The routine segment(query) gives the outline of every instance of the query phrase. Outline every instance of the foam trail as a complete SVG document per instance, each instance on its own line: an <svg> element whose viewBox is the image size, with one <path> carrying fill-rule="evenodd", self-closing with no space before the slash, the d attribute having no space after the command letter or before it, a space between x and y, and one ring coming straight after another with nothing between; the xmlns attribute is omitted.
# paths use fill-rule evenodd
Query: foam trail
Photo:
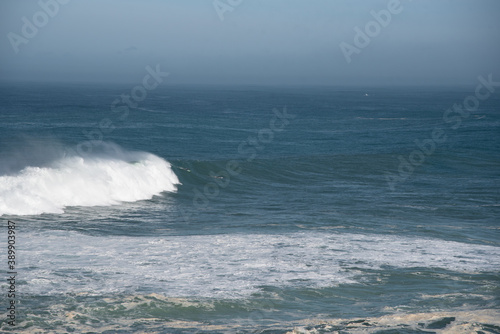
<svg viewBox="0 0 500 334"><path fill-rule="evenodd" d="M143 152L128 152L115 149L114 154L96 154L92 156L65 156L44 166L28 166L13 175L0 176L0 215L30 215L46 213L63 213L64 207L69 206L103 206L148 199L164 191L174 192L179 181L168 162L161 158L152 154Z"/></svg>
<svg viewBox="0 0 500 334"><path fill-rule="evenodd" d="M23 286L23 293L39 295L57 295L67 291L100 295L119 293L134 294L138 291L148 291L178 297L215 298L247 298L267 287L316 289L355 284L367 285L365 279L387 274L387 268L411 269L416 272L425 268L449 271L450 276L466 273L472 275L484 272L498 273L500 266L500 247L424 238L414 238L392 235L380 235L336 234L313 231L271 235L267 234L200 235L168 236L91 236L72 231L25 231L17 237L23 246L24 263L19 267L27 284Z"/></svg>

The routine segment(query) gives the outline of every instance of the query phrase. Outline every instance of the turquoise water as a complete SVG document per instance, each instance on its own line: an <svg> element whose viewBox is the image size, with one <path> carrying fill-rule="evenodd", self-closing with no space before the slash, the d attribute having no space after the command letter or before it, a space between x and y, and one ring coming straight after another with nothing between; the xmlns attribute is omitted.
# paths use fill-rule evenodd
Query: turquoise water
<svg viewBox="0 0 500 334"><path fill-rule="evenodd" d="M6 332L185 333L285 333L296 328L296 332L360 332L415 333L449 331L499 333L500 207L500 137L499 94L493 94L466 117L444 117L446 110L473 93L475 88L378 88L160 87L132 106L113 102L123 94L130 94L132 86L20 85L4 86L0 104L0 218L17 222L17 257L18 321L14 329L2 317L1 330ZM2 280L2 291L7 292L7 284Z"/></svg>

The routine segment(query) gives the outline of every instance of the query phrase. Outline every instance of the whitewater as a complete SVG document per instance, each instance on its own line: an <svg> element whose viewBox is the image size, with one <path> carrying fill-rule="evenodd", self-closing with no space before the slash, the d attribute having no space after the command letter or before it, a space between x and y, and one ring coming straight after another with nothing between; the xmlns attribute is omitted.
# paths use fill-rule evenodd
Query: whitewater
<svg viewBox="0 0 500 334"><path fill-rule="evenodd" d="M33 215L45 213L63 213L66 206L105 206L148 199L164 191L173 192L177 190L176 186L179 182L169 162L153 154L145 152L123 150L113 146L114 150L106 150L106 154L100 153L82 156L73 154L69 155L65 152L63 157L49 162L42 166L26 166L13 175L0 176L0 215Z"/></svg>

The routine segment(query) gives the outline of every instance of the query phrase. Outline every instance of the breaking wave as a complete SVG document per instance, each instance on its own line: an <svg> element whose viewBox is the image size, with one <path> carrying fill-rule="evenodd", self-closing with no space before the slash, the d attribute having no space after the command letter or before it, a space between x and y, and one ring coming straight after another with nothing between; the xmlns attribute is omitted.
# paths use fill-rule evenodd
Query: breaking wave
<svg viewBox="0 0 500 334"><path fill-rule="evenodd" d="M33 215L45 213L63 213L64 208L68 206L105 206L148 199L164 191L175 192L180 181L172 170L169 162L151 153L126 151L114 145L109 145L108 149L103 152L85 156L79 156L75 154L62 153L61 157L45 163L41 166L29 165L10 175L0 175L0 215Z"/></svg>

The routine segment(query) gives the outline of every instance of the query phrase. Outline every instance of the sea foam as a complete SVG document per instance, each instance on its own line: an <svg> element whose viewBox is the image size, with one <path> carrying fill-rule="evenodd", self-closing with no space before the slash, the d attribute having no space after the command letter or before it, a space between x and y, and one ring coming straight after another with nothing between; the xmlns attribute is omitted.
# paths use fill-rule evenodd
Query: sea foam
<svg viewBox="0 0 500 334"><path fill-rule="evenodd" d="M498 272L500 265L500 247L425 238L414 238L392 235L366 235L312 231L280 234L188 235L158 236L129 236L89 235L71 231L25 231L19 235L19 243L25 245L23 251L25 261L20 269L27 284L22 288L26 294L57 295L67 291L100 295L121 293L134 294L138 291L148 291L175 297L217 298L230 299L247 298L262 291L264 287L320 289L339 286L371 284L369 279L382 278L389 273L388 268L412 270L417 275L426 268L445 271L451 278L464 273L474 275L483 272Z"/></svg>
<svg viewBox="0 0 500 334"><path fill-rule="evenodd" d="M120 149L112 154L98 154L85 156L67 155L41 166L27 166L12 175L0 176L0 215L33 215L45 213L63 213L64 208L68 206L105 206L148 199L164 191L175 192L179 181L168 162L158 156L144 152L128 152Z"/></svg>

